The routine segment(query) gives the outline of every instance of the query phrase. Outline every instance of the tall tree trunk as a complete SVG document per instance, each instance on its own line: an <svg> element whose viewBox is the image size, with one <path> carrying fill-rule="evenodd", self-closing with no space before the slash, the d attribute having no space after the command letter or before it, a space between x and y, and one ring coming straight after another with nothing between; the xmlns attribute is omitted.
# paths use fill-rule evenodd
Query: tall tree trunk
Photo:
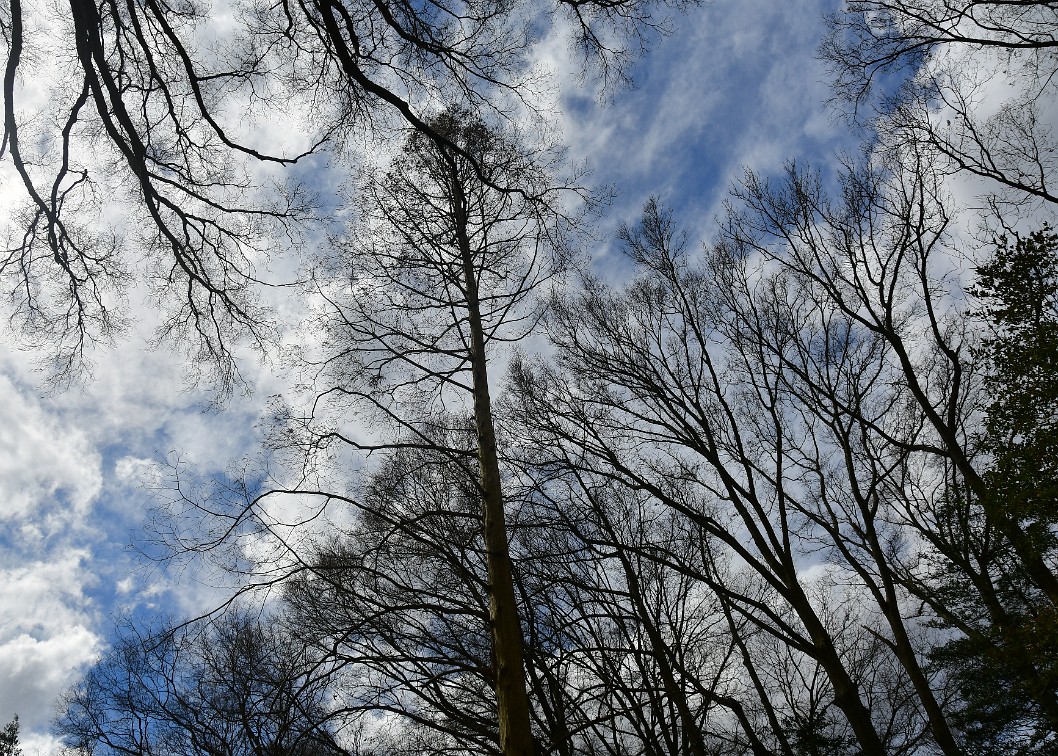
<svg viewBox="0 0 1058 756"><path fill-rule="evenodd" d="M494 680L498 713L500 748L504 756L532 756L534 751L523 658L523 642L514 588L489 388L485 342L473 253L467 233L466 199L461 182L453 169L453 197L456 207L456 227L462 262L470 331L474 413L484 520L484 542L486 550Z"/></svg>

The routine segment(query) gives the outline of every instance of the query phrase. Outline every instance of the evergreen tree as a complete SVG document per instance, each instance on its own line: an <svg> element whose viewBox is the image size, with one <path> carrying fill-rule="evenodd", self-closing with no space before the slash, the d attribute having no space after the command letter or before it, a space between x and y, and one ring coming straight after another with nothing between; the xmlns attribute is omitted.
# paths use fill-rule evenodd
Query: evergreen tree
<svg viewBox="0 0 1058 756"><path fill-rule="evenodd" d="M22 751L19 745L19 719L17 713L10 722L0 732L0 756L22 756Z"/></svg>
<svg viewBox="0 0 1058 756"><path fill-rule="evenodd" d="M1005 540L996 551L992 572L999 606L981 607L979 630L940 647L933 656L953 674L963 700L957 718L965 731L968 750L983 753L1051 753L1058 728L1058 614L1054 605L1035 587L1022 559L1026 554L1051 563L1056 545L1054 527L1058 518L1058 322L1058 235L1046 226L1025 238L1000 239L993 258L977 269L978 283L973 293L984 301L983 314L991 329L977 354L987 365L986 385L991 395L983 445L993 458L984 476L986 487L979 503L988 523L1000 527Z"/></svg>

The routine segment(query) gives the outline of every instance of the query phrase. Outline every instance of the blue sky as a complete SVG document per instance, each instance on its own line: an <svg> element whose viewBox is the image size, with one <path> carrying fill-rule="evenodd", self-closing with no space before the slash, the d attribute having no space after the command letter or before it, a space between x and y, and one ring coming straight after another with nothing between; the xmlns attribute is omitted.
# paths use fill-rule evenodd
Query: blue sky
<svg viewBox="0 0 1058 756"><path fill-rule="evenodd" d="M146 293L130 295L134 327L113 348L97 352L92 379L55 395L34 370L34 355L0 345L0 724L20 714L27 755L50 750L46 734L55 698L104 647L115 617L126 611L183 613L205 608L219 593L188 570L173 574L138 560L129 543L141 537L153 500L148 483L168 454L178 453L204 475L223 473L230 462L255 454L261 438L257 425L269 397L287 389L275 363L247 354L242 367L253 393L235 396L222 411L208 410L209 394L187 387L188 367L179 351L147 349L154 319ZM853 137L822 105L827 95L826 74L813 55L823 32L823 14L836 6L829 0L719 0L672 18L673 35L656 42L651 53L635 66L636 89L617 91L610 102L600 104L576 77L558 72L555 83L563 109L559 116L572 158L588 161L592 182L616 188L617 195L595 230L600 241L590 251L598 272L618 279L627 269L609 241L620 222L635 222L644 201L653 194L674 208L693 240L708 237L727 191L745 167L766 175L778 172L789 158L826 170L836 152L857 148ZM564 49L550 50L552 66L564 67ZM13 185L8 166L1 186ZM286 310L297 311L296 303L279 302Z"/></svg>

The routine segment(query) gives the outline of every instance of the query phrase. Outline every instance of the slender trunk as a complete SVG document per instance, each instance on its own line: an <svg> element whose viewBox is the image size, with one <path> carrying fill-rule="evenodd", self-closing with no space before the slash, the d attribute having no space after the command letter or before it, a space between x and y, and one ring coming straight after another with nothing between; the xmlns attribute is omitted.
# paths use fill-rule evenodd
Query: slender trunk
<svg viewBox="0 0 1058 756"><path fill-rule="evenodd" d="M892 649L909 677L923 706L936 744L946 756L957 756L962 753L952 733L943 710L936 698L925 674L920 665L900 615L894 590L887 580L886 589L887 598L879 602L893 633Z"/></svg>
<svg viewBox="0 0 1058 756"><path fill-rule="evenodd" d="M486 553L494 680L498 714L500 749L504 756L532 756L534 750L523 660L523 643L514 588L488 379L484 334L473 254L468 236L464 194L458 177L453 170L453 196L456 208L456 228L462 262L470 331L474 413L484 520L484 541Z"/></svg>
<svg viewBox="0 0 1058 756"><path fill-rule="evenodd" d="M920 664L906 627L901 613L895 578L890 568L876 524L876 510L864 496L856 483L855 495L863 520L863 528L869 551L875 565L881 586L865 575L863 579L886 619L892 633L892 641L883 640L891 649L907 673L926 714L936 744L945 756L958 756L962 753L948 724L947 718ZM855 469L851 458L852 441L846 434L841 433L842 444L846 451L847 466L850 471ZM854 563L852 554L842 547L850 564ZM835 538L841 537L835 532Z"/></svg>
<svg viewBox="0 0 1058 756"><path fill-rule="evenodd" d="M730 630L732 639L739 650L746 671L765 713L773 735L776 739L784 756L792 756L793 750L784 729L781 725L754 664L749 650L734 617L728 598L720 592L715 592ZM760 743L748 720L740 717L745 732L753 745L753 754L762 754L767 752Z"/></svg>
<svg viewBox="0 0 1058 756"><path fill-rule="evenodd" d="M670 663L668 647L653 620L643 598L638 578L624 550L618 545L616 552L625 574L631 600L651 646L651 654L654 658L663 682L666 694L678 713L680 729L684 746L683 750L691 756L706 756L705 746L700 729L690 708L685 691L677 681ZM610 536L617 543L616 535L611 529Z"/></svg>
<svg viewBox="0 0 1058 756"><path fill-rule="evenodd" d="M883 756L886 752L869 712L860 697L857 685L849 674L827 630L816 614L807 597L795 581L789 580L794 585L786 597L807 630L813 646L813 654L825 671L833 687L835 704L842 711L850 725L865 755Z"/></svg>

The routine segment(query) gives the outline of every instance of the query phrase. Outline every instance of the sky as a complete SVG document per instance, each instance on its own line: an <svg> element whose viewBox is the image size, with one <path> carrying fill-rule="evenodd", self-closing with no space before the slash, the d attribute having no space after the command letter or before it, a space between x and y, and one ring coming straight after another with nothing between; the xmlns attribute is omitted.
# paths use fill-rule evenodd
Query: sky
<svg viewBox="0 0 1058 756"><path fill-rule="evenodd" d="M110 348L96 352L93 376L63 391L54 391L35 366L40 355L16 349L9 334L0 339L0 724L20 715L25 754L50 753L55 745L47 733L57 697L105 647L116 618L125 613L182 615L203 610L223 591L190 569L175 570L145 560L139 553L156 499L152 486L168 460L182 459L202 475L221 474L231 465L258 452L268 397L288 390L275 355L264 361L247 354L241 365L250 392L236 394L221 410L211 407L208 390L188 386L189 367L178 350L149 348L155 318L148 297L135 291L129 296L132 327ZM645 200L654 194L673 209L693 239L708 237L730 187L747 168L764 175L776 174L792 158L826 171L839 151L857 148L847 128L822 104L828 95L825 71L814 56L832 0L717 0L672 17L672 29L634 69L635 88L619 90L602 103L576 76L561 43L543 47L540 54L556 72L557 117L572 158L588 162L591 182L617 190L613 202L598 221L591 253L598 272L618 278L628 270L611 241L619 223L635 221ZM7 164L0 166L0 197L9 195L16 180ZM297 302L280 301L285 311L297 312Z"/></svg>

